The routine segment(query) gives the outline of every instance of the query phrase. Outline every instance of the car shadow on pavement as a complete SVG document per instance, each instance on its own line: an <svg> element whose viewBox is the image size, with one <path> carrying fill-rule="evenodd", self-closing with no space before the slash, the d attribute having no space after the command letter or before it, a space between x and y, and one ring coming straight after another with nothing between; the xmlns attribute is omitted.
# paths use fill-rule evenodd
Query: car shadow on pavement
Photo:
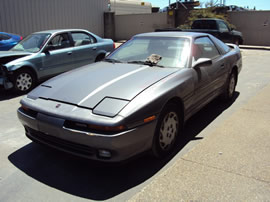
<svg viewBox="0 0 270 202"><path fill-rule="evenodd" d="M20 94L16 93L11 90L8 90L0 89L0 101L9 100L20 96L23 94Z"/></svg>
<svg viewBox="0 0 270 202"><path fill-rule="evenodd" d="M99 163L85 159L80 158L52 149L47 148L34 143L31 143L23 147L10 155L8 158L12 164L32 178L51 187L70 194L92 200L107 200L128 190L144 182L156 174L163 167L189 142L201 138L196 136L236 100L240 93L236 93L233 102L225 104L217 100L213 101L189 120L184 129L185 136L178 142L175 150L172 155L164 159L155 159L149 155L144 155L123 164L109 164Z"/></svg>

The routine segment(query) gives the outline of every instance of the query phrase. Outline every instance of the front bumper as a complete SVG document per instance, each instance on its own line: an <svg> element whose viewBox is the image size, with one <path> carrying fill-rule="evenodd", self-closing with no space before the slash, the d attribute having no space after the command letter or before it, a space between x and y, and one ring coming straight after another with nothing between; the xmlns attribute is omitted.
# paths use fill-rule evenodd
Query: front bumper
<svg viewBox="0 0 270 202"><path fill-rule="evenodd" d="M34 116L25 113L23 109L19 108L17 112L18 117L22 124L24 125L27 137L36 142L79 156L95 160L106 162L118 162L126 160L151 148L152 144L152 141L156 125L156 121L143 125L139 127L111 135L107 135L73 130L64 126L64 119L54 117L46 115L47 114L38 113ZM99 155L99 150L105 150L111 153L111 158L104 158Z"/></svg>
<svg viewBox="0 0 270 202"><path fill-rule="evenodd" d="M6 89L11 89L13 86L13 84L9 79L7 75L7 71L5 70L3 66L0 65L0 86L2 86Z"/></svg>

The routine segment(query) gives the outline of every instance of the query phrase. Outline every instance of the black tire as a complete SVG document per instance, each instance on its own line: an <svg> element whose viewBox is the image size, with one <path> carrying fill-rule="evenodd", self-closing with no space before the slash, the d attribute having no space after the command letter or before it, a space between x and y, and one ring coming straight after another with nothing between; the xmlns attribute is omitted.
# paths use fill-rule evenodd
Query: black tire
<svg viewBox="0 0 270 202"><path fill-rule="evenodd" d="M240 45L240 41L239 38L235 38L233 43L238 46Z"/></svg>
<svg viewBox="0 0 270 202"><path fill-rule="evenodd" d="M225 87L224 92L222 95L222 97L223 101L227 101L225 102L231 101L234 95L237 82L237 72L235 71L233 71L230 75L228 79L227 83Z"/></svg>
<svg viewBox="0 0 270 202"><path fill-rule="evenodd" d="M175 104L170 103L163 109L159 117L158 122L156 127L152 145L152 151L153 155L157 158L161 158L166 156L171 153L174 147L182 125L182 121L181 114L179 110Z"/></svg>
<svg viewBox="0 0 270 202"><path fill-rule="evenodd" d="M32 71L26 69L16 70L14 77L13 82L15 92L20 93L26 93L33 89L36 83L36 79L34 73L33 75Z"/></svg>
<svg viewBox="0 0 270 202"><path fill-rule="evenodd" d="M98 62L104 59L105 55L104 54L100 54L100 56L99 54L95 60L95 62Z"/></svg>

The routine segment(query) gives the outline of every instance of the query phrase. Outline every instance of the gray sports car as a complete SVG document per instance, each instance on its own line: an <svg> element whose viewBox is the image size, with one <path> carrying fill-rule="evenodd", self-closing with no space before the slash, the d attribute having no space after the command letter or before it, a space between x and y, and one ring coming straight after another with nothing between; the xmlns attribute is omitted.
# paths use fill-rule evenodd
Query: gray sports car
<svg viewBox="0 0 270 202"><path fill-rule="evenodd" d="M233 97L238 76L242 66L241 53L236 45L226 45L211 35L200 33L168 32L148 33L137 35L114 51L102 61L63 74L45 82L31 92L21 100L21 106L18 110L18 117L25 128L26 136L35 141L77 155L96 160L114 162L122 161L150 149L156 157L162 157L172 151L177 138L181 137L181 128L187 119L216 97L220 96L225 100L229 100Z"/></svg>
<svg viewBox="0 0 270 202"><path fill-rule="evenodd" d="M107 52L111 52L114 48L114 42L110 39L103 39L92 33L85 30L77 29L72 29L66 30L51 30L33 33L25 38L10 50L0 52L0 86L4 86L5 89L14 88L18 92L26 92L30 90L35 86L37 82L81 66L83 65L92 63L96 61L102 60Z"/></svg>

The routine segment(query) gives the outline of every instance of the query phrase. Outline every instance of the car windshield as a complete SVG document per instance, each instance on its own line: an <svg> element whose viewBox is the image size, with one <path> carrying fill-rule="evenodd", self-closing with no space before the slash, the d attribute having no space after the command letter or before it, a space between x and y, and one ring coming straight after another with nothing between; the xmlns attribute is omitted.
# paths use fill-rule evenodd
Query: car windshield
<svg viewBox="0 0 270 202"><path fill-rule="evenodd" d="M41 49L44 45L47 40L50 36L50 34L46 33L42 33L38 34L32 34L28 36L21 41L15 46L10 50L13 51L22 51L35 53L41 50Z"/></svg>
<svg viewBox="0 0 270 202"><path fill-rule="evenodd" d="M188 57L190 54L190 40L187 38L181 37L183 38L169 37L135 37L127 42L117 49L104 60L111 62L122 62L126 63L149 64L149 62L152 66L169 67L176 67L181 68L187 66ZM154 62L150 62L154 59Z"/></svg>
<svg viewBox="0 0 270 202"><path fill-rule="evenodd" d="M192 25L191 29L217 29L217 25L215 20L196 20L198 21L194 21Z"/></svg>

